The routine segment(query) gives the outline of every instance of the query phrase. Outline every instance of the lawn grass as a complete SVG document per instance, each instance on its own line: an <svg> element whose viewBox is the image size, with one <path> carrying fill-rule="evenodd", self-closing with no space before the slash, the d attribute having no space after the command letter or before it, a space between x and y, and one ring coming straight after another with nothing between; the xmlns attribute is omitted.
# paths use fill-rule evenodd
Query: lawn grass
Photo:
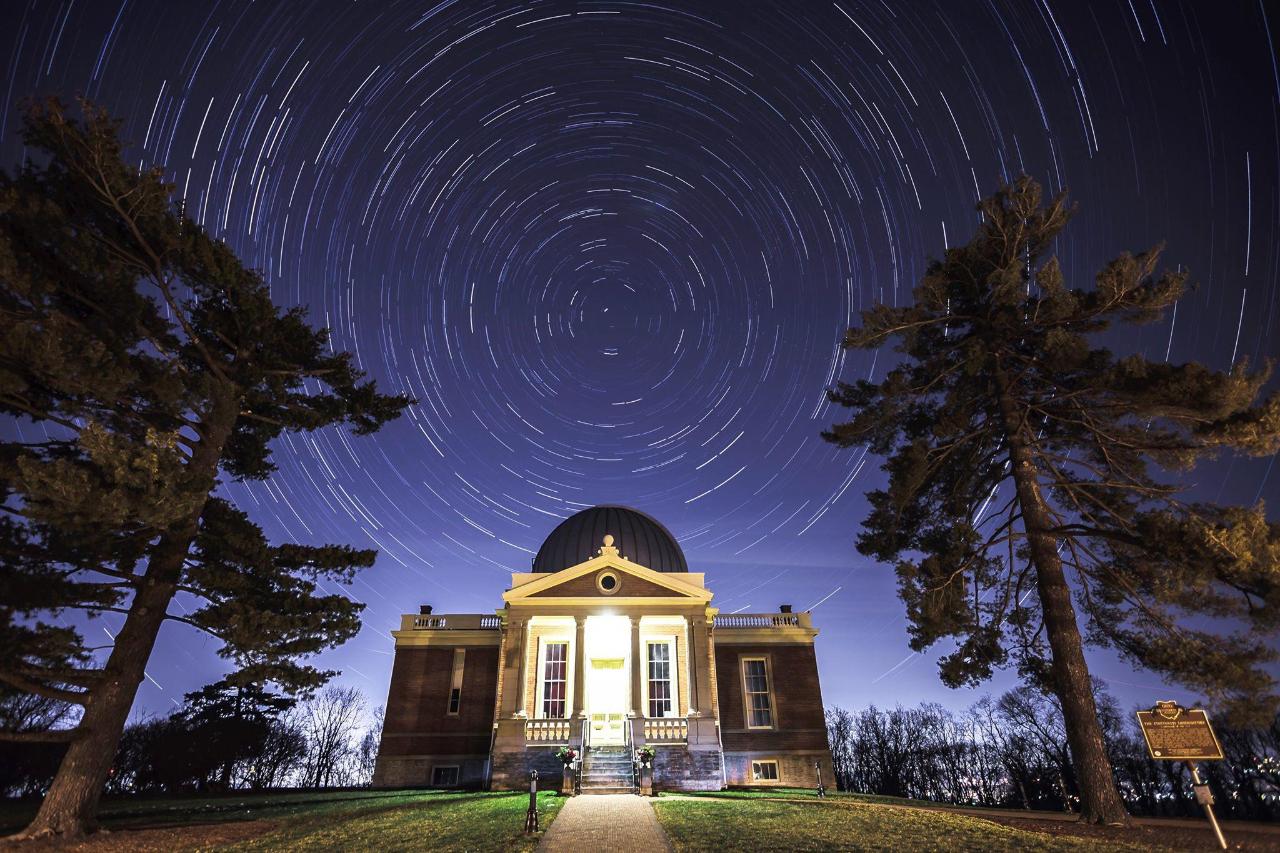
<svg viewBox="0 0 1280 853"><path fill-rule="evenodd" d="M238 843L225 849L250 851L339 850L377 849L381 853L403 850L527 851L535 848L542 835L526 835L522 832L529 796L522 792L483 792L479 793L445 793L400 806L360 810L337 819L333 813L315 812L289 821L276 830L254 839ZM538 798L540 825L543 833L566 800L553 792L542 792Z"/></svg>
<svg viewBox="0 0 1280 853"><path fill-rule="evenodd" d="M825 800L776 799L787 792L721 792L718 798L674 796L658 798L653 806L677 853L688 851L760 850L827 851L835 849L853 851L911 850L916 851L1044 851L1145 850L1138 846L1114 844L1023 831L970 816L865 803L850 797L832 797Z"/></svg>
<svg viewBox="0 0 1280 853"><path fill-rule="evenodd" d="M102 799L99 811L99 822L106 828L145 827L190 823L254 820L276 820L304 814L315 814L404 805L439 796L441 792L416 790L356 790L352 791L316 791L255 793L243 792L204 796L185 795L173 796L107 796ZM0 800L0 835L17 831L28 823L39 807L39 799Z"/></svg>
<svg viewBox="0 0 1280 853"><path fill-rule="evenodd" d="M809 788L769 787L771 788L740 788L715 791L682 793L680 796L740 799L802 799L820 801L815 788ZM884 795L847 792L829 790L824 793L827 800L844 800L867 803L935 808L941 805L936 802Z"/></svg>
<svg viewBox="0 0 1280 853"><path fill-rule="evenodd" d="M112 798L103 801L99 821L109 833L91 836L86 850L99 846L112 850L135 843L146 849L184 851L216 849L266 851L378 849L379 853L413 849L485 851L533 850L542 834L527 836L522 833L529 795L522 792L370 791L366 790L147 798ZM0 836L20 829L31 817L39 803L10 801L0 805ZM541 792L538 799L541 828L544 832L565 800L553 792ZM229 843L226 828L243 821L244 829L230 834L235 843Z"/></svg>

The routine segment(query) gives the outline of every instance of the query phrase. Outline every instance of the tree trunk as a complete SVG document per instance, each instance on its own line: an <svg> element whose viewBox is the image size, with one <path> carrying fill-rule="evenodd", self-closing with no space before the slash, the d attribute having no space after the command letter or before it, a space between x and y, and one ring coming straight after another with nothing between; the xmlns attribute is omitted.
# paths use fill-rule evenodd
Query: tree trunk
<svg viewBox="0 0 1280 853"><path fill-rule="evenodd" d="M1037 591L1050 648L1053 686L1061 704L1069 746L1081 796L1081 821L1095 824L1128 824L1128 815L1116 787L1104 745L1091 682L1071 595L1053 535L1046 532L1054 526L1041 490L1027 435L1028 427L1002 371L997 366L996 375L999 403L1008 441L1011 469L1032 563L1036 571Z"/></svg>
<svg viewBox="0 0 1280 853"><path fill-rule="evenodd" d="M168 605L176 590L209 493L213 488L222 451L238 416L234 399L217 400L206 423L207 432L188 464L195 488L204 487L205 497L189 517L163 534L149 557L147 571L138 584L124 623L117 635L101 681L86 700L83 717L35 818L15 839L81 836L94 827L98 803L113 764L117 747L160 629L166 617Z"/></svg>

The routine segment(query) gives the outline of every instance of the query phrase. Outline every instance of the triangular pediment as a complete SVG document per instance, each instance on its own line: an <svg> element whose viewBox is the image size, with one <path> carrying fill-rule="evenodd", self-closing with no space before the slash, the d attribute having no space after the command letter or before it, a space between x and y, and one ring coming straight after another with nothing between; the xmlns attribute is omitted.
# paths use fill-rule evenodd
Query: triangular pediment
<svg viewBox="0 0 1280 853"><path fill-rule="evenodd" d="M604 554L573 567L546 574L519 584L503 594L505 602L595 598L620 601L661 598L683 600L689 603L709 602L713 594L702 585L702 574L681 574L657 572L617 555ZM603 573L613 574L616 580L614 591L603 590L599 582Z"/></svg>

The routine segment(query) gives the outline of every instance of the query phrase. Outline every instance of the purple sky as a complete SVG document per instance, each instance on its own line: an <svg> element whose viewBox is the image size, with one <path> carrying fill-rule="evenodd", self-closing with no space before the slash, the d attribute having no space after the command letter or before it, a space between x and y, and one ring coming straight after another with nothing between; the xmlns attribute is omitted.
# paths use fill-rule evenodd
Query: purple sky
<svg viewBox="0 0 1280 853"><path fill-rule="evenodd" d="M487 612L559 519L592 503L625 503L652 514L678 535L693 570L705 572L722 612L814 607L825 701L851 707L936 700L961 708L988 690L950 691L936 680L935 654L910 655L892 571L856 554L852 544L881 460L824 445L817 433L842 415L822 402L831 381L882 374L890 353L838 353L839 335L870 303L906 301L927 259L973 233L975 199L1024 169L1054 190L1068 185L1082 209L1058 248L1069 282L1084 285L1110 255L1168 240L1167 263L1190 268L1199 286L1165 322L1111 340L1117 348L1224 369L1235 359L1277 357L1277 239L1280 81L1265 3L1128 2L836 3L541 2L216 3L6 2L0 140L7 166L21 161L17 105L29 93L87 94L120 116L139 162L164 163L195 217L265 274L282 304L304 303L384 386L421 399L413 413L368 439L327 432L280 441L271 481L225 488L277 541L343 542L382 549L378 562L348 592L368 605L362 634L322 660L380 704L385 696L397 616L429 601L440 612ZM151 663L138 707L159 712L220 673L214 642L170 626ZM1280 496L1271 460L1223 460L1188 477L1200 497L1237 502ZM1091 654L1094 671L1126 705L1191 697L1104 654Z"/></svg>

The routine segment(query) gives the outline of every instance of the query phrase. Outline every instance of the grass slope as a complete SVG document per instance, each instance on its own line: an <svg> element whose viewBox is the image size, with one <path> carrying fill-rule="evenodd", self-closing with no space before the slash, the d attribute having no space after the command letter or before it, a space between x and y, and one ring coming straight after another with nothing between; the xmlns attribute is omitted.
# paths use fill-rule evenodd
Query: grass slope
<svg viewBox="0 0 1280 853"><path fill-rule="evenodd" d="M103 828L110 831L93 835L75 849L91 851L142 850L186 851L209 850L294 851L377 849L381 853L402 850L528 851L535 848L542 834L525 836L523 830L528 794L421 791L322 792L230 795L207 797L123 798L104 801L100 816ZM0 809L0 835L16 831L33 815L36 803L5 803ZM542 792L538 800L541 827L544 832L565 800L551 792Z"/></svg>
<svg viewBox="0 0 1280 853"><path fill-rule="evenodd" d="M1149 848L1059 837L1015 829L970 816L858 802L850 798L799 800L772 799L767 795L722 797L660 797L653 806L676 851L749 850L827 851L835 849L850 851L910 850L915 851L1037 851L1145 850Z"/></svg>
<svg viewBox="0 0 1280 853"><path fill-rule="evenodd" d="M336 850L376 849L381 852L402 850L531 851L540 839L540 835L528 836L522 832L529 796L523 792L463 793L439 793L408 805L359 811L345 815L338 821L332 813L312 814L290 821L278 829L253 840L238 843L227 849L251 851ZM565 800L553 793L545 792L539 795L540 826L544 832Z"/></svg>

